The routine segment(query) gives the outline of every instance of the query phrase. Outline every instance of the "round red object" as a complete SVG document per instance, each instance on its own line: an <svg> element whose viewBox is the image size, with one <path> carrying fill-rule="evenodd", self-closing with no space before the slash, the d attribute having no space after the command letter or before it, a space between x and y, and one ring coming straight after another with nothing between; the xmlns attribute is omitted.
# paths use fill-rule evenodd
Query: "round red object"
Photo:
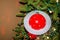
<svg viewBox="0 0 60 40"><path fill-rule="evenodd" d="M30 12L25 16L24 21L24 26L27 31L32 34L36 35L40 35L45 33L50 29L51 25L51 20L48 14L42 11L36 10Z"/></svg>
<svg viewBox="0 0 60 40"><path fill-rule="evenodd" d="M44 16L38 13L37 13L33 15L32 15L29 20L29 23L32 28L36 30L39 30L44 28L46 24L46 20L45 20Z"/></svg>
<svg viewBox="0 0 60 40"><path fill-rule="evenodd" d="M28 34L28 35L31 40L36 38L38 36L30 33L28 33Z"/></svg>

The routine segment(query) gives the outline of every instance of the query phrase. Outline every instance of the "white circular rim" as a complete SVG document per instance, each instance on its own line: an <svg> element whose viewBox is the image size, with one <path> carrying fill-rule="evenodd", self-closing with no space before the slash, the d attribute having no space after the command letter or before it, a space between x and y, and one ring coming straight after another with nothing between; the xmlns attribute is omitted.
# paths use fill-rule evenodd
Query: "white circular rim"
<svg viewBox="0 0 60 40"><path fill-rule="evenodd" d="M51 20L49 16L49 15L42 11L34 10L36 11L33 11L27 14L24 19L24 26L27 31L31 33L36 35L40 35L45 33L50 29L51 25ZM32 29L30 25L29 24L29 20L32 15L36 14L36 12L40 12L38 13L44 16L46 20L46 24L44 28L39 30L36 30Z"/></svg>

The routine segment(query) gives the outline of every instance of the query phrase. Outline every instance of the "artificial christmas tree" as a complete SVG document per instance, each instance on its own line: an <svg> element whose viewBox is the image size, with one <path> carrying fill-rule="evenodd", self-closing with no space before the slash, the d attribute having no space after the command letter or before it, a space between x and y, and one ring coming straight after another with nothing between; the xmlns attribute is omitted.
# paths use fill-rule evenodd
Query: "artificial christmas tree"
<svg viewBox="0 0 60 40"><path fill-rule="evenodd" d="M59 13L60 9L60 0L21 0L19 1L20 5L20 9L19 7L20 11L20 13L15 16L22 18L20 23L18 23L17 27L13 30L16 32L16 36L13 37L14 40L59 40L59 34L60 36L59 32L60 34L60 28L59 30L60 26L60 11ZM41 35L30 34L25 28L24 25L24 21L23 23L24 19L24 17L30 12L35 10L37 10L42 11L49 15L51 19L52 22L51 27L48 32L45 33ZM30 24L32 23L31 21ZM35 16L36 16L36 15L35 14ZM48 20L48 19L47 18L47 20ZM35 29L36 29L36 28L35 27ZM35 37L34 38L34 36L35 36ZM32 38L31 39L31 37L32 37Z"/></svg>

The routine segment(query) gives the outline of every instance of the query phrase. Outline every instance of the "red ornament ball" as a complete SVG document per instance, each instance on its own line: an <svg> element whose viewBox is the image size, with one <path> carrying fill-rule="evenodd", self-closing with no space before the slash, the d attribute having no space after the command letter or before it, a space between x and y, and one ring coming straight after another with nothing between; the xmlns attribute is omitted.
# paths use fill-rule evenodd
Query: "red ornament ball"
<svg viewBox="0 0 60 40"><path fill-rule="evenodd" d="M32 39L36 39L37 35L36 35L29 33L28 34L29 38L32 40Z"/></svg>
<svg viewBox="0 0 60 40"><path fill-rule="evenodd" d="M41 35L45 33L50 29L51 25L51 20L49 16L49 15L42 11L35 10L30 12L29 12L24 19L24 26L27 31L32 34L39 35Z"/></svg>
<svg viewBox="0 0 60 40"><path fill-rule="evenodd" d="M31 27L32 28L36 30L39 30L44 28L46 24L46 21L44 16L38 13L37 13L33 15L32 15L29 20L29 24Z"/></svg>

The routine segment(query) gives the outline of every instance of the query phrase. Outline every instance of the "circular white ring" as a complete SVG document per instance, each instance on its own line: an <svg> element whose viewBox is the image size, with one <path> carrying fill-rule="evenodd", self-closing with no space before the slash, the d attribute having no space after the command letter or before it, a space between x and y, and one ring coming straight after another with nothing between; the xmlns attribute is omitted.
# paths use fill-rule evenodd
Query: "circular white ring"
<svg viewBox="0 0 60 40"><path fill-rule="evenodd" d="M24 26L27 31L31 33L36 35L40 35L45 33L50 29L51 25L51 20L49 16L49 15L42 11L34 10L36 11L33 11L27 14L24 19ZM45 17L46 21L46 24L44 28L39 30L35 30L31 28L31 26L29 24L29 20L32 15L36 14L36 12L37 12Z"/></svg>

